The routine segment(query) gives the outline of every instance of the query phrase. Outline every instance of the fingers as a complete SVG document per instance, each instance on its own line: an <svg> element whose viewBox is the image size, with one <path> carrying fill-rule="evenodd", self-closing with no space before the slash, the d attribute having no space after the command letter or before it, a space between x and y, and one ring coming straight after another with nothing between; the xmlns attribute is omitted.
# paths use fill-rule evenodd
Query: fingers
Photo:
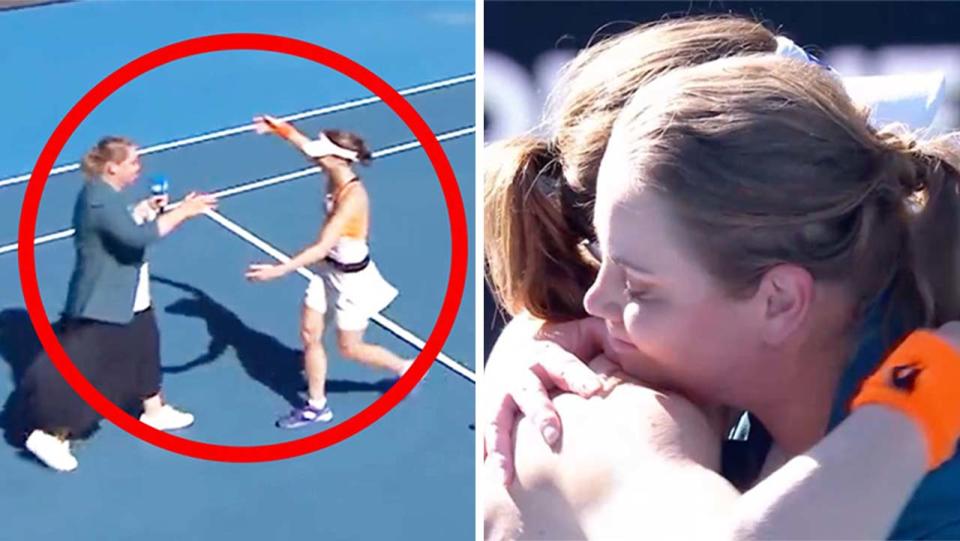
<svg viewBox="0 0 960 541"><path fill-rule="evenodd" d="M273 267L272 265L266 264L253 264L248 267L247 274L248 276L255 275L264 272Z"/></svg>
<svg viewBox="0 0 960 541"><path fill-rule="evenodd" d="M261 115L254 117L254 127L256 132L260 134L275 132L282 126L288 124L285 122L269 115Z"/></svg>
<svg viewBox="0 0 960 541"><path fill-rule="evenodd" d="M210 210L215 210L218 206L218 198L214 195L201 194L196 192L191 192L186 196L182 202L186 207L191 215L198 215Z"/></svg>
<svg viewBox="0 0 960 541"><path fill-rule="evenodd" d="M492 410L488 416L489 420L483 429L483 438L485 454L485 464L500 482L505 486L510 486L514 477L514 436L515 420L518 412L524 413L538 429L547 444L552 447L559 441L561 433L561 422L544 385L534 372L527 370L511 373L510 384L490 393L485 402Z"/></svg>
<svg viewBox="0 0 960 541"><path fill-rule="evenodd" d="M195 200L200 201L206 203L216 203L218 199L216 195L197 192L192 192L186 196L185 200Z"/></svg>
<svg viewBox="0 0 960 541"><path fill-rule="evenodd" d="M202 205L202 211L211 210L215 210L218 206L218 199L214 196L203 196L198 199Z"/></svg>
<svg viewBox="0 0 960 541"><path fill-rule="evenodd" d="M159 196L154 196L149 199L149 205L152 209L157 210L161 209L169 204L169 195L161 195Z"/></svg>
<svg viewBox="0 0 960 541"><path fill-rule="evenodd" d="M519 410L530 419L540 432L545 442L552 447L559 441L561 433L561 425L559 416L552 402L545 386L539 374L533 371L518 371L511 380L510 395Z"/></svg>
<svg viewBox="0 0 960 541"><path fill-rule="evenodd" d="M265 116L258 116L253 118L255 131L259 134L264 134L268 133L272 131L269 122Z"/></svg>
<svg viewBox="0 0 960 541"><path fill-rule="evenodd" d="M582 361L573 355L552 343L543 343L532 370L543 380L551 382L559 388L579 395L586 398L592 396L603 388L603 379Z"/></svg>
<svg viewBox="0 0 960 541"><path fill-rule="evenodd" d="M515 476L513 460L514 424L518 412L522 412L537 429L548 446L555 449L562 436L562 423L547 390L556 387L586 397L603 390L602 380L578 358L553 341L541 341L534 338L534 330L517 321L499 340L486 365L483 401L484 414L481 418L485 457L504 483L510 483Z"/></svg>
<svg viewBox="0 0 960 541"><path fill-rule="evenodd" d="M253 271L246 273L245 278L250 281L263 281L262 271Z"/></svg>
<svg viewBox="0 0 960 541"><path fill-rule="evenodd" d="M509 395L502 394L499 400L494 399L493 405L496 409L488 424L483 429L483 437L485 453L484 467L488 468L495 480L504 486L509 486L513 479L513 434L517 409L515 404Z"/></svg>
<svg viewBox="0 0 960 541"><path fill-rule="evenodd" d="M215 202L218 200L217 196L212 194L207 194L199 192L193 191L183 198L185 201L196 200Z"/></svg>
<svg viewBox="0 0 960 541"><path fill-rule="evenodd" d="M271 273L275 266L270 264L253 264L249 266L245 276L248 280L255 281L265 281L271 277Z"/></svg>
<svg viewBox="0 0 960 541"><path fill-rule="evenodd" d="M606 356L602 354L589 363L589 368L600 377L603 382L603 394L609 393L615 387L625 380L625 375L620 366L615 363Z"/></svg>

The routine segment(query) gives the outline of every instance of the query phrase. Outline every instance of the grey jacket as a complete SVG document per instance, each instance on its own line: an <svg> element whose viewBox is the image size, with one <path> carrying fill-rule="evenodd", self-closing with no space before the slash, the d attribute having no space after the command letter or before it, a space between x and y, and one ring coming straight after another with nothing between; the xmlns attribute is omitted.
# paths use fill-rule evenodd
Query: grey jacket
<svg viewBox="0 0 960 541"><path fill-rule="evenodd" d="M97 179L86 182L78 197L74 211L76 263L71 277L64 315L71 318L81 318L120 324L129 323L133 318L133 308L140 267L146 260L146 247L160 238L157 222L153 221L138 225L132 217L133 201L125 191L118 191L102 180Z"/></svg>

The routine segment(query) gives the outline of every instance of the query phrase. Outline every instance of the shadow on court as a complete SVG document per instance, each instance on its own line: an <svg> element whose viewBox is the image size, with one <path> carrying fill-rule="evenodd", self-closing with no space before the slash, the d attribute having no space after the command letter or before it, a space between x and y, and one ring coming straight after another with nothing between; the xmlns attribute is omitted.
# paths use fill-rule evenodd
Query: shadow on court
<svg viewBox="0 0 960 541"><path fill-rule="evenodd" d="M0 428L4 433L4 441L11 446L18 448L22 447L23 441L23 427L16 422L21 416L14 410L18 404L20 385L23 376L32 360L38 355L42 348L33 328L27 310L20 308L12 308L0 312L0 356L10 367L14 390L7 398L0 415Z"/></svg>
<svg viewBox="0 0 960 541"><path fill-rule="evenodd" d="M301 394L306 388L302 368L302 350L288 347L274 337L250 328L235 314L201 290L191 285L155 275L151 280L189 294L166 307L168 313L201 319L205 323L210 339L206 351L196 358L184 364L164 367L163 372L167 374L179 374L220 360L227 351L232 349L246 374L295 407L302 402ZM12 308L0 312L0 356L10 367L14 390L7 398L0 415L0 426L7 444L19 449L23 447L24 429L19 420L23 418L23 412L18 411L21 380L30 365L42 350L26 309ZM396 378L387 378L374 382L359 382L347 380L327 380L327 393L371 392L384 393L395 383ZM50 362L45 356L39 362ZM59 332L59 324L54 324L55 330Z"/></svg>
<svg viewBox="0 0 960 541"><path fill-rule="evenodd" d="M178 300L165 309L168 313L201 319L206 325L210 340L206 351L196 358L181 365L164 367L163 372L170 374L182 373L219 360L227 350L232 349L247 375L287 401L294 407L303 401L299 394L307 389L302 371L303 350L288 347L274 337L250 328L235 314L201 290L191 285L163 277L153 276L152 281L181 290L190 295ZM396 382L396 378L386 378L372 383L330 379L326 384L327 393L372 392L384 393Z"/></svg>

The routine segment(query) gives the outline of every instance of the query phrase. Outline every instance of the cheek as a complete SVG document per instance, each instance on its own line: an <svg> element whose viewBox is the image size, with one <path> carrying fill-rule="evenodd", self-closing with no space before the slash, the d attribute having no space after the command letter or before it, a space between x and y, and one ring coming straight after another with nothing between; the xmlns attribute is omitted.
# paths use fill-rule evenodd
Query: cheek
<svg viewBox="0 0 960 541"><path fill-rule="evenodd" d="M667 378L681 378L683 386L702 387L697 382L711 379L728 370L730 366L744 351L749 333L741 318L737 314L737 306L732 302L711 300L690 304L680 305L663 302L646 305L630 305L624 313L624 323L631 340L644 356L664 371Z"/></svg>
<svg viewBox="0 0 960 541"><path fill-rule="evenodd" d="M705 316L695 306L680 306L662 301L651 301L641 303L631 303L624 311L624 325L631 340L644 355L654 360L659 364L671 364L680 359L689 358L691 337L698 335L697 330Z"/></svg>

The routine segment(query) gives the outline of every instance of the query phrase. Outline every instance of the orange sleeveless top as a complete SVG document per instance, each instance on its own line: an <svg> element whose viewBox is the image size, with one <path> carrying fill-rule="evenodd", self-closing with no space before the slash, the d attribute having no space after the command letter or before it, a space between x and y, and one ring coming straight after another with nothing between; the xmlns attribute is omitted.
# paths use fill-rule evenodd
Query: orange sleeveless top
<svg viewBox="0 0 960 541"><path fill-rule="evenodd" d="M366 240L368 236L369 224L369 213L367 209L363 209L354 213L348 217L342 232L343 237L360 240ZM334 194L328 193L326 197L326 205L328 213L332 213L336 208L343 196L355 183L359 185L359 179L355 179L350 181Z"/></svg>

